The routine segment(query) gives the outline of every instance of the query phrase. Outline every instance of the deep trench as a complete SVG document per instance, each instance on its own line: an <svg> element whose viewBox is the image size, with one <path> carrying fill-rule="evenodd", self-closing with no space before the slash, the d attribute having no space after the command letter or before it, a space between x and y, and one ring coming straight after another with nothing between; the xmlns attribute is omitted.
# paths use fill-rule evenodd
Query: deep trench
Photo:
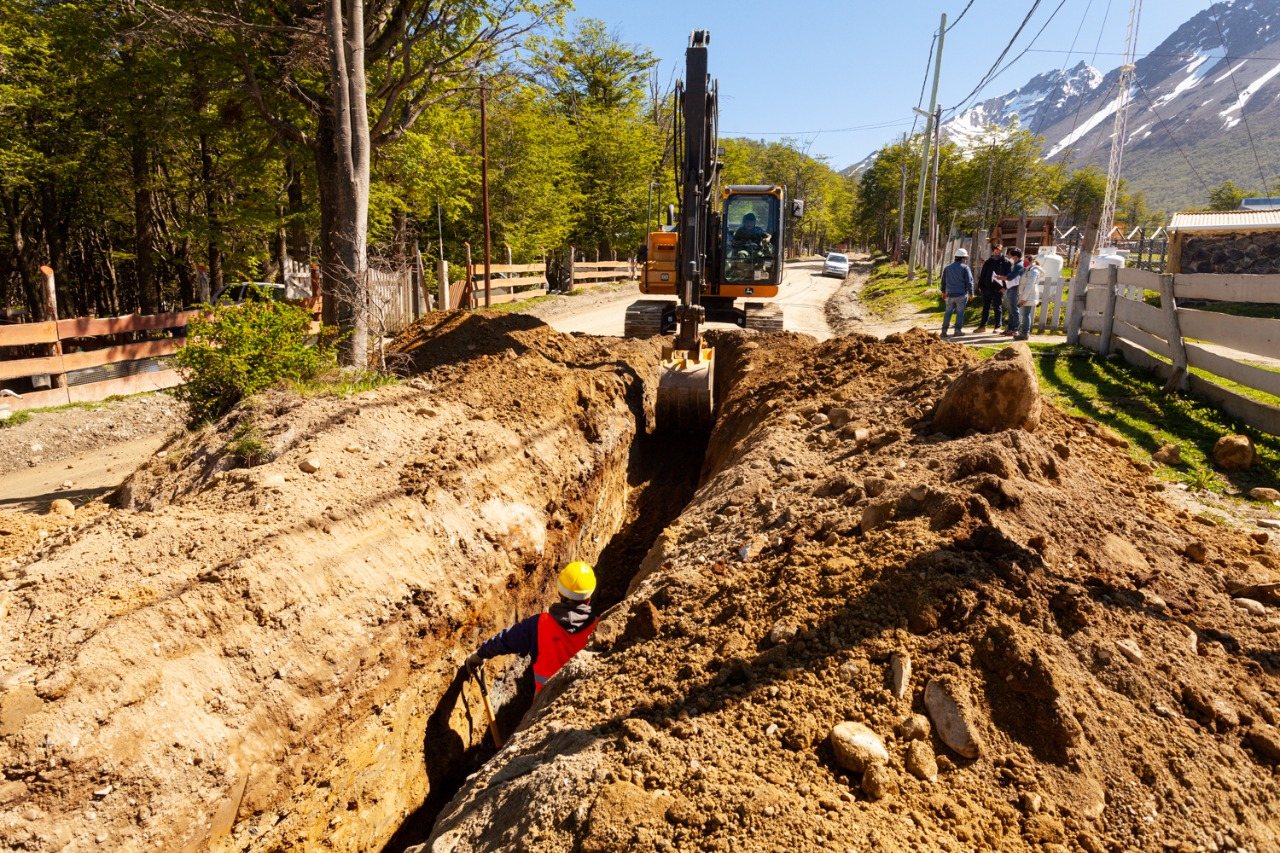
<svg viewBox="0 0 1280 853"><path fill-rule="evenodd" d="M630 583L647 552L664 529L677 518L698 487L707 447L707 435L664 433L638 434L630 449L627 462L628 502L622 526L612 535L594 563L597 576L596 613L600 616L624 599ZM424 735L424 755L430 756L430 788L426 800L407 818L382 848L385 853L401 853L408 847L426 840L441 812L470 776L497 753L488 737L473 746L442 756L439 744L432 744L432 732L448 727L448 719L432 719ZM490 663L490 690L499 729L505 739L514 732L533 701L533 680L529 659L500 658ZM451 708L450 693L462 704L479 729L487 726L476 683L458 675L439 707ZM494 677L495 662L502 664L501 673Z"/></svg>

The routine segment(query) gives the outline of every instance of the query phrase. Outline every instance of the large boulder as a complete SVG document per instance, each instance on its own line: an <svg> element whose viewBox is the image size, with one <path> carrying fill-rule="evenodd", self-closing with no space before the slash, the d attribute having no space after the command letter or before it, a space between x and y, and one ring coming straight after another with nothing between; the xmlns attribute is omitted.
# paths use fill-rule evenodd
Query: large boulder
<svg viewBox="0 0 1280 853"><path fill-rule="evenodd" d="M970 430L991 433L1017 428L1032 430L1039 424L1041 405L1036 374L1033 367L1029 348L1023 344L1015 344L1006 348L987 361L962 373L948 386L937 407L933 422L935 429L950 435L961 435Z"/></svg>
<svg viewBox="0 0 1280 853"><path fill-rule="evenodd" d="M1255 459L1255 449L1252 441L1247 435L1231 435L1221 437L1216 443L1213 450L1214 463L1223 470L1236 471L1248 470L1253 464Z"/></svg>

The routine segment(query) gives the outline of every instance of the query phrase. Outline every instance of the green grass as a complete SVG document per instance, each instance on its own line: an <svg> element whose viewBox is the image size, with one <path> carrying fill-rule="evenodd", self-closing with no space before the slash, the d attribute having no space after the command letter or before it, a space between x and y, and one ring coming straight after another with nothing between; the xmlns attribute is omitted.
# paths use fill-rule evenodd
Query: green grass
<svg viewBox="0 0 1280 853"><path fill-rule="evenodd" d="M134 396L139 396L135 395L112 395L101 401L67 403L55 406L26 409L13 413L8 420L0 421L0 428L14 427L30 420L33 415L40 413L58 412L78 409L87 411L91 411L105 408L108 404ZM143 393L158 393L156 392L139 392Z"/></svg>
<svg viewBox="0 0 1280 853"><path fill-rule="evenodd" d="M263 435L257 425L250 417L246 416L236 425L231 439L227 445L228 452L235 457L244 466L251 467L266 460L269 453L269 448Z"/></svg>
<svg viewBox="0 0 1280 853"><path fill-rule="evenodd" d="M905 306L921 313L942 315L943 307L937 287L926 284L924 269L918 269L916 280L907 282L907 264L892 264L881 258L875 262L872 272L862 290L862 301L873 313L882 318L893 319L901 315Z"/></svg>
<svg viewBox="0 0 1280 853"><path fill-rule="evenodd" d="M32 416L32 410L22 410L11 413L10 417L4 420L0 420L0 429L15 427L30 420Z"/></svg>
<svg viewBox="0 0 1280 853"><path fill-rule="evenodd" d="M1185 483L1190 487L1222 493L1230 487L1243 493L1256 486L1273 486L1280 478L1280 437L1266 434L1230 419L1210 405L1180 394L1162 394L1163 380L1126 364L1122 359L1104 359L1086 349L1062 344L1030 344L1043 394L1067 413L1084 416L1110 427L1129 441L1131 454L1137 461L1152 462L1151 455L1166 443L1180 447L1182 462L1175 467L1157 466L1157 476ZM1231 434L1247 434L1254 442L1258 460L1248 472L1218 472L1212 463L1212 450L1218 438ZM988 357L1003 347L982 347L977 352Z"/></svg>
<svg viewBox="0 0 1280 853"><path fill-rule="evenodd" d="M326 396L344 398L366 391L393 384L399 381L396 376L372 371L331 371L309 380L300 381L295 380L285 383L289 389L304 397L315 397Z"/></svg>

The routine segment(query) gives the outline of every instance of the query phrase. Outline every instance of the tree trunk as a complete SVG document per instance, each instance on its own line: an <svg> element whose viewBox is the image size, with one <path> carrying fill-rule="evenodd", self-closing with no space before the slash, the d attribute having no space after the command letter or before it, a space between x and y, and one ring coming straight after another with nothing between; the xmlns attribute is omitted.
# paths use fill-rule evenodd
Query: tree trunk
<svg viewBox="0 0 1280 853"><path fill-rule="evenodd" d="M200 138L201 170L201 181L205 205L205 211L208 234L207 258L208 266L208 286L210 294L218 292L223 284L223 261L221 247L221 223L218 215L216 190L214 184L213 156L207 134L201 133Z"/></svg>
<svg viewBox="0 0 1280 853"><path fill-rule="evenodd" d="M330 49L329 110L322 112L314 149L318 176L322 218L322 267L326 322L331 315L343 336L338 347L341 364L363 368L367 365L368 342L367 269L367 236L370 172L370 143L366 98L363 0L348 0L345 18L342 0L327 0L326 20Z"/></svg>
<svg viewBox="0 0 1280 853"><path fill-rule="evenodd" d="M294 152L290 149L286 154L286 177L287 209L288 221L286 225L288 254L296 260L304 261L309 259L309 245L304 218L305 206L303 191L304 175L294 159Z"/></svg>
<svg viewBox="0 0 1280 853"><path fill-rule="evenodd" d="M131 162L134 193L134 225L135 259L134 264L138 303L142 314L159 313L159 290L157 284L154 247L155 232L152 214L150 159L144 131L140 128L135 128L131 146Z"/></svg>

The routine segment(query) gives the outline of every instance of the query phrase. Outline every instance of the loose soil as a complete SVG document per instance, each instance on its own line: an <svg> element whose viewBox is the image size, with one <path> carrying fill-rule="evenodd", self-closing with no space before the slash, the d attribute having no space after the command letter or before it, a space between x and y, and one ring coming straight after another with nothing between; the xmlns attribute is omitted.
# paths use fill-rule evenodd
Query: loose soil
<svg viewBox="0 0 1280 853"><path fill-rule="evenodd" d="M643 850L1056 849L1274 849L1280 842L1280 794L1271 747L1280 689L1274 608L1256 616L1231 601L1239 587L1280 581L1280 555L1261 531L1208 525L1158 499L1112 433L1047 408L1037 429L949 439L930 430L929 413L952 377L978 360L970 351L917 331L885 340L722 337L717 343L727 397L710 444L704 486L647 557L633 595L600 628L593 648L548 689L527 725L446 809L428 846L431 851L519 849ZM937 782L920 781L903 768L909 742L894 733L912 713L926 713L922 695L930 682L945 686L963 709L981 750L967 759L932 734L925 743L940 768ZM838 766L827 735L842 720L864 723L885 740L890 756L876 801L863 792L861 777ZM890 692L893 654L914 662L903 699Z"/></svg>
<svg viewBox="0 0 1280 853"><path fill-rule="evenodd" d="M1240 588L1280 582L1278 547L1257 528L1207 524L1161 500L1113 434L1045 407L1038 428L947 438L931 430L930 413L950 381L979 357L922 331L817 342L795 334L714 333L722 411L709 441L652 432L659 343L561 335L527 315L431 314L394 344L411 360L413 379L343 400L268 393L147 461L96 520L78 517L20 555L0 583L0 609L24 627L0 638L0 849L373 850L427 840L430 850L1273 849L1280 845L1278 600L1263 585L1261 612L1232 603ZM482 638L545 605L557 567L572 558L598 562L605 605L631 591L607 613L591 645L550 682L505 748L467 780L484 755L485 715L457 666ZM981 749L966 759L931 733L923 743L939 774L927 783L903 770L908 741L895 733L933 682L955 697ZM867 724L888 746L878 789L837 764L827 734L841 720ZM523 711L521 664L511 662L492 685L507 734ZM251 424L267 449L266 463L245 469L228 445ZM902 699L890 690L893 654L914 664Z"/></svg>

